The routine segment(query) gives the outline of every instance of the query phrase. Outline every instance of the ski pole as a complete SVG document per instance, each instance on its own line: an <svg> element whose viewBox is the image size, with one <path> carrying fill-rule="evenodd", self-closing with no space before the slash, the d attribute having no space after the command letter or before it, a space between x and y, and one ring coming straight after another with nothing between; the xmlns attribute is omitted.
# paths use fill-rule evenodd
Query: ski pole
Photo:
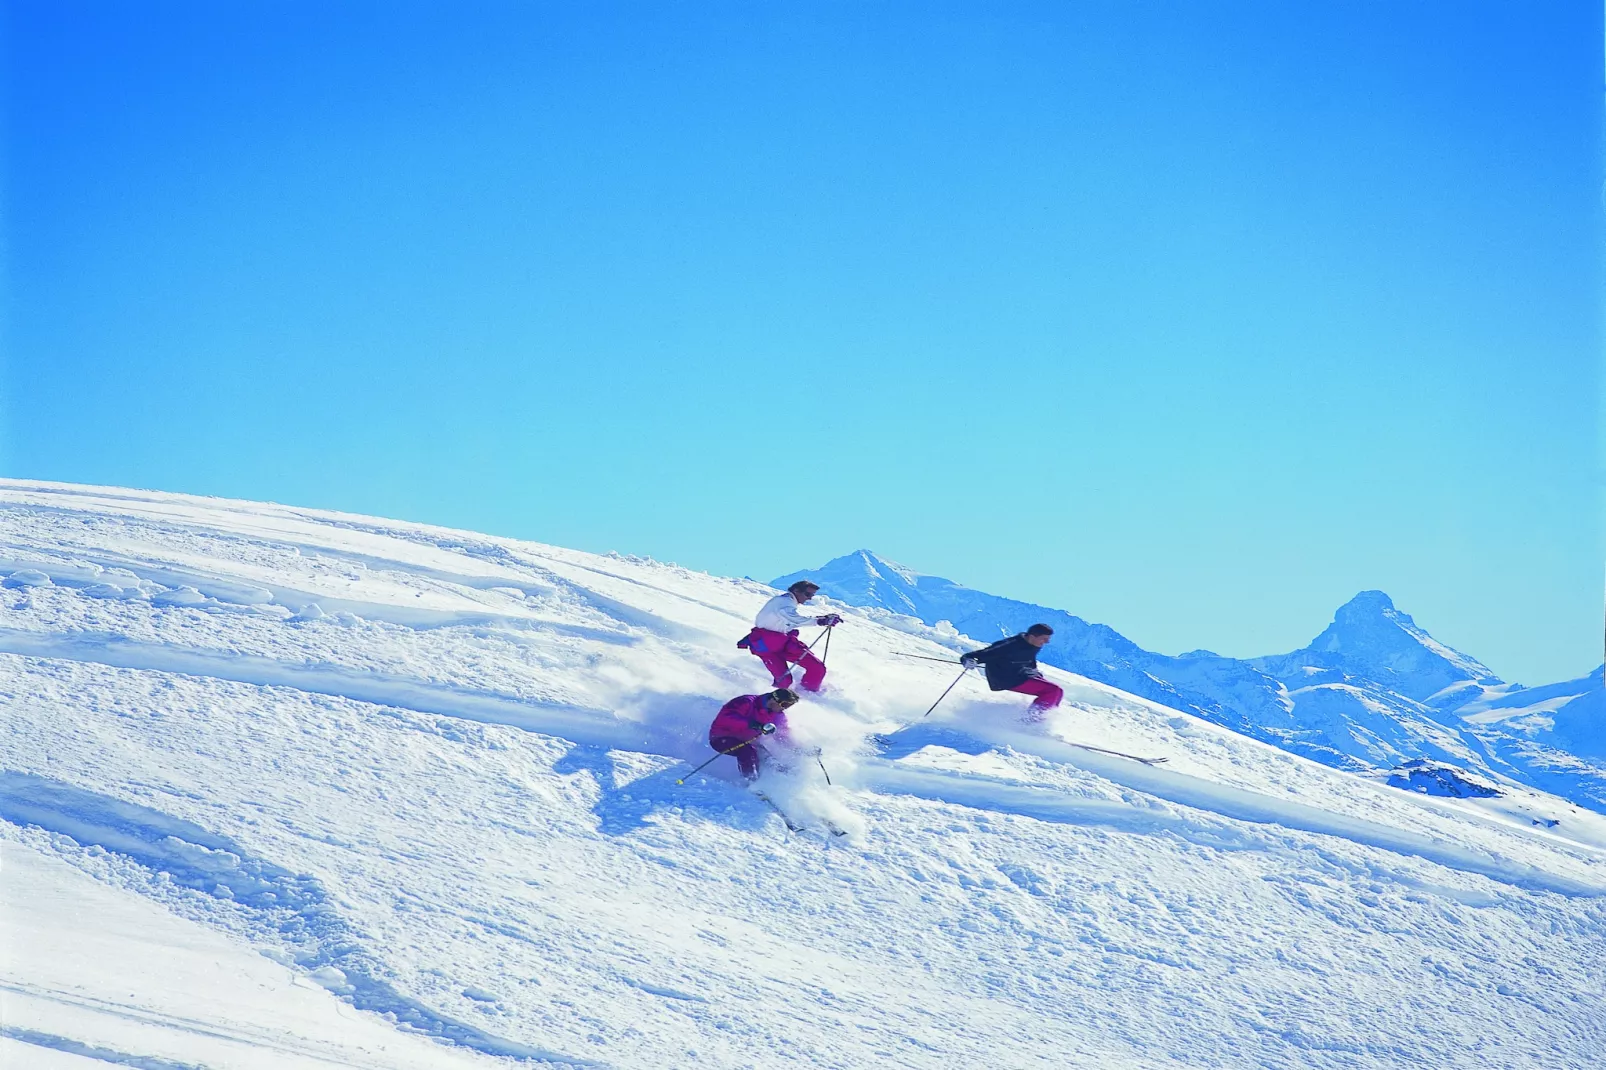
<svg viewBox="0 0 1606 1070"><path fill-rule="evenodd" d="M828 787L832 785L828 772L823 764L823 760L817 752L815 756L825 778Z"/></svg>
<svg viewBox="0 0 1606 1070"><path fill-rule="evenodd" d="M819 643L821 639L826 639L829 634L831 629L827 625L822 631L806 648L811 651L815 645ZM830 643L827 638L827 649Z"/></svg>
<svg viewBox="0 0 1606 1070"><path fill-rule="evenodd" d="M929 715L963 677L969 671L966 667L961 672L942 694L922 716L922 719Z"/></svg>
<svg viewBox="0 0 1606 1070"><path fill-rule="evenodd" d="M710 758L693 769L684 776L674 781L678 785L683 785L688 778L694 775L713 762L719 757L727 755L755 742L750 739L741 742L734 746L718 751ZM771 724L765 724L765 734L773 732L775 727Z"/></svg>
<svg viewBox="0 0 1606 1070"><path fill-rule="evenodd" d="M957 663L957 659L940 658L894 651L893 655L926 660L930 660L950 664Z"/></svg>
<svg viewBox="0 0 1606 1070"><path fill-rule="evenodd" d="M830 642L830 636L834 628L828 626L826 630L826 637L821 659L822 667L828 658Z"/></svg>

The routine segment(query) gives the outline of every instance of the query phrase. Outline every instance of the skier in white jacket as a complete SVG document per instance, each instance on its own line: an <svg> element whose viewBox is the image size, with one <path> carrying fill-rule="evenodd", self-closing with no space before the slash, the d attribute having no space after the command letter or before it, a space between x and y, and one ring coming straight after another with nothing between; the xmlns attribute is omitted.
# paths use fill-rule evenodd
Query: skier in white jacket
<svg viewBox="0 0 1606 1070"><path fill-rule="evenodd" d="M795 664L803 670L800 688L810 691L818 691L827 669L797 637L799 629L807 625L833 627L843 619L834 613L816 616L801 611L799 607L810 600L819 589L818 585L801 579L784 592L768 600L756 616L754 628L736 645L757 655L772 675L776 688L790 688L793 680L790 665Z"/></svg>

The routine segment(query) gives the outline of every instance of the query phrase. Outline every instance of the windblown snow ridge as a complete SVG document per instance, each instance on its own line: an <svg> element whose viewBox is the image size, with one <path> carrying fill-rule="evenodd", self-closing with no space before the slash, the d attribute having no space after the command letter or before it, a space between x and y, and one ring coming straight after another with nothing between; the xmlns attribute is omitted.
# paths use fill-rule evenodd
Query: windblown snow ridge
<svg viewBox="0 0 1606 1070"><path fill-rule="evenodd" d="M1188 807L1188 811L1077 798L1053 790L991 780L977 775L918 768L886 760L866 762L860 769L861 784L874 790L1017 814L1041 820L1098 825L1146 834L1169 833L1209 847L1243 850L1275 850L1286 846L1285 838L1261 836L1234 822L1274 826L1344 839L1496 880L1517 887L1581 897L1606 897L1606 884L1583 881L1376 822L1336 814L1318 808L1115 757L1091 753L1051 741L1032 740L1031 753L1087 769L1151 796ZM952 730L926 729L892 736L889 757L933 744L981 754L997 745Z"/></svg>

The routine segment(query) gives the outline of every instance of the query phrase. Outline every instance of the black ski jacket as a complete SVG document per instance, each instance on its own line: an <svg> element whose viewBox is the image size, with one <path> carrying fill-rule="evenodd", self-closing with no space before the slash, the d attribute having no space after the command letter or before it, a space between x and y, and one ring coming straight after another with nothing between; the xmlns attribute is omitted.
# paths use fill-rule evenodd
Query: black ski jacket
<svg viewBox="0 0 1606 1070"><path fill-rule="evenodd" d="M975 660L984 666L989 688L994 691L1010 689L1029 679L1042 678L1036 663L1038 648L1028 642L1024 632L999 641L985 648L963 655L962 661Z"/></svg>

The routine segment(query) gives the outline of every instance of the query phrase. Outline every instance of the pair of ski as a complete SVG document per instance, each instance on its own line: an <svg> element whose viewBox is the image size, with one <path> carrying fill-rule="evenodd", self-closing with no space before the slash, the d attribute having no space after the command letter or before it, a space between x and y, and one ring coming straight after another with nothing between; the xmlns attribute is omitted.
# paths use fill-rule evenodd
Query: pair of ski
<svg viewBox="0 0 1606 1070"><path fill-rule="evenodd" d="M794 833L803 833L808 831L807 827L799 824L777 804L765 794L754 791L755 795L769 806L783 821L788 829ZM820 824L832 835L838 837L846 836L847 832L827 819L822 818Z"/></svg>

